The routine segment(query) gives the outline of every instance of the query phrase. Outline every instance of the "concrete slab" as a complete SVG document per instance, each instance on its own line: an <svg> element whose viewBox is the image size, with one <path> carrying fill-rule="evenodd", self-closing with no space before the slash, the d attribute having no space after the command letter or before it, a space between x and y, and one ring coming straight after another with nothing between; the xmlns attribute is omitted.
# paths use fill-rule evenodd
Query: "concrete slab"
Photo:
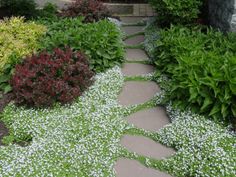
<svg viewBox="0 0 236 177"><path fill-rule="evenodd" d="M137 61L144 60L148 60L148 57L144 50L138 49L126 49L126 53L125 58L130 61L135 61L133 60Z"/></svg>
<svg viewBox="0 0 236 177"><path fill-rule="evenodd" d="M142 26L128 26L126 27L121 27L121 29L126 35L130 35L138 32L144 31L144 27Z"/></svg>
<svg viewBox="0 0 236 177"><path fill-rule="evenodd" d="M169 148L146 137L140 136L125 135L121 140L121 144L128 149L133 152L135 152L139 154L157 159L162 159L166 157L168 157L174 154L175 153L174 149L170 148Z"/></svg>
<svg viewBox="0 0 236 177"><path fill-rule="evenodd" d="M122 69L122 73L127 76L133 76L147 74L151 73L155 71L155 68L153 66L145 64L131 63L125 63Z"/></svg>
<svg viewBox="0 0 236 177"><path fill-rule="evenodd" d="M143 103L152 99L155 94L160 91L160 89L158 85L154 82L150 81L142 81L144 82L136 81L127 81L129 82L125 82L121 93L118 98L118 101L121 105L126 106Z"/></svg>
<svg viewBox="0 0 236 177"><path fill-rule="evenodd" d="M142 21L142 20L147 18L143 17L136 17L132 16L128 17L129 16L125 17L120 17L121 21L125 23L136 23Z"/></svg>
<svg viewBox="0 0 236 177"><path fill-rule="evenodd" d="M70 3L74 1L72 0L36 0L35 2L40 6L38 7L43 7L45 3L49 2L55 4L60 8L66 7L65 6L65 5Z"/></svg>
<svg viewBox="0 0 236 177"><path fill-rule="evenodd" d="M136 127L151 131L157 131L164 126L170 123L170 121L168 117L164 108L162 107L154 107L156 108L147 109L137 112L127 117L127 121L131 124L134 124Z"/></svg>
<svg viewBox="0 0 236 177"><path fill-rule="evenodd" d="M138 162L134 160L127 159L121 158L116 163L114 169L115 167L116 175L118 177L171 177L171 176L165 173L149 168L148 168L144 166Z"/></svg>
<svg viewBox="0 0 236 177"><path fill-rule="evenodd" d="M125 44L128 45L136 45L141 43L144 42L145 38L144 35L140 35L132 38L128 38L130 39L125 40Z"/></svg>

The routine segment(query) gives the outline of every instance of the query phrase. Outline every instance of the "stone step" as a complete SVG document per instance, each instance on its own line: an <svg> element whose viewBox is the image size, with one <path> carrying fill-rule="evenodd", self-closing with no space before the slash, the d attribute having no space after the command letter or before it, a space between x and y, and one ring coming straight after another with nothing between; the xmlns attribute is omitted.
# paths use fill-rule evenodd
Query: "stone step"
<svg viewBox="0 0 236 177"><path fill-rule="evenodd" d="M127 81L129 82L125 82L121 93L118 98L118 102L122 105L124 106L128 106L136 104L144 103L144 102L148 101L153 98L156 93L160 91L160 89L158 85L154 82L150 81Z"/></svg>
<svg viewBox="0 0 236 177"><path fill-rule="evenodd" d="M156 107L154 108L142 110L131 115L127 117L127 121L131 124L135 125L136 127L151 131L157 131L163 127L164 126L170 123L170 121L168 117L164 108L162 107Z"/></svg>
<svg viewBox="0 0 236 177"><path fill-rule="evenodd" d="M121 27L121 29L126 35L130 35L138 32L144 31L144 27L142 26L124 26L126 27Z"/></svg>
<svg viewBox="0 0 236 177"><path fill-rule="evenodd" d="M144 50L140 49L126 49L126 51L125 58L130 61L140 61L144 60L145 61L149 60L148 57L148 56Z"/></svg>
<svg viewBox="0 0 236 177"><path fill-rule="evenodd" d="M134 37L133 37L126 40L125 39L125 44L128 45L136 45L141 43L144 42L145 39L144 35L139 35Z"/></svg>
<svg viewBox="0 0 236 177"><path fill-rule="evenodd" d="M116 176L119 177L171 177L171 176L167 174L154 169L148 168L144 166L138 162L134 160L127 159L121 158L116 163L114 167L116 172Z"/></svg>
<svg viewBox="0 0 236 177"><path fill-rule="evenodd" d="M137 17L133 16L123 16L125 17L120 17L120 20L124 23L135 23L145 20L147 20L147 18L141 17L135 16Z"/></svg>
<svg viewBox="0 0 236 177"><path fill-rule="evenodd" d="M122 68L122 73L126 76L134 76L147 74L151 73L155 71L155 68L151 65L144 64L134 63L125 63L123 67Z"/></svg>
<svg viewBox="0 0 236 177"><path fill-rule="evenodd" d="M162 159L166 157L169 157L175 153L174 149L170 148L169 148L146 137L140 136L126 135L122 138L120 143L126 148L132 152L135 152L141 155L157 159Z"/></svg>

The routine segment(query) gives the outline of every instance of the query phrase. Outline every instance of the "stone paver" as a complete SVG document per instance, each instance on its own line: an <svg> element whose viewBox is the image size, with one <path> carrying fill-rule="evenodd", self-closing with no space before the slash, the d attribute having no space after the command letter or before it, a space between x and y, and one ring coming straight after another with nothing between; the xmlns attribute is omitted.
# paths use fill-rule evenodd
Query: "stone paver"
<svg viewBox="0 0 236 177"><path fill-rule="evenodd" d="M66 4L68 4L74 1L72 0L36 0L35 2L40 6L38 7L42 7L45 3L49 2L55 4L60 8L62 8L66 6Z"/></svg>
<svg viewBox="0 0 236 177"><path fill-rule="evenodd" d="M148 60L148 57L146 53L144 53L146 52L140 49L126 49L126 53L125 58L130 61L135 61L133 60L137 61L144 60Z"/></svg>
<svg viewBox="0 0 236 177"><path fill-rule="evenodd" d="M125 135L121 140L121 144L125 147L132 152L135 152L141 155L142 155L158 159L163 159L164 157L168 157L174 154L176 152L171 148L169 148L158 143L146 137L140 136Z"/></svg>
<svg viewBox="0 0 236 177"><path fill-rule="evenodd" d="M128 81L130 82L125 82L121 93L118 98L119 103L124 106L126 106L143 103L152 99L155 94L160 91L160 89L158 85L155 82L147 81L140 82L136 81Z"/></svg>
<svg viewBox="0 0 236 177"><path fill-rule="evenodd" d="M127 76L131 76L140 75L147 74L151 73L155 71L155 68L153 66L145 64L131 63L125 63L122 69L122 73Z"/></svg>
<svg viewBox="0 0 236 177"><path fill-rule="evenodd" d="M144 35L138 35L138 36L131 38L130 38L126 40L125 39L125 44L128 45L136 45L141 43L144 42L145 38Z"/></svg>
<svg viewBox="0 0 236 177"><path fill-rule="evenodd" d="M142 17L131 17L127 16L125 17L120 17L121 21L124 23L136 23L141 21L146 18Z"/></svg>
<svg viewBox="0 0 236 177"><path fill-rule="evenodd" d="M138 162L134 160L125 159L121 158L123 159L119 159L115 165L116 176L119 177L171 177L171 176L165 173L149 168L148 168L144 166Z"/></svg>
<svg viewBox="0 0 236 177"><path fill-rule="evenodd" d="M137 112L127 117L127 121L131 124L134 124L136 127L151 131L157 131L161 128L170 123L170 121L163 107L157 107L149 109L148 109Z"/></svg>
<svg viewBox="0 0 236 177"><path fill-rule="evenodd" d="M129 35L139 32L144 31L143 28L145 27L141 26L128 26L124 27L121 27L122 31L127 35Z"/></svg>

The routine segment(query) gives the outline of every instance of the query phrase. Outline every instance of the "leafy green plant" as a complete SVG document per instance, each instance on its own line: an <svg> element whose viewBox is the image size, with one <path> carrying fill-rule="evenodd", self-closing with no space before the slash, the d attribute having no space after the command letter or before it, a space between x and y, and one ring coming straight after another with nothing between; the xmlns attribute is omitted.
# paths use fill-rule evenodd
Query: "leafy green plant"
<svg viewBox="0 0 236 177"><path fill-rule="evenodd" d="M172 26L169 30L160 30L160 38L157 42L155 53L156 57L155 63L158 70L168 75L172 80L171 87L171 91L169 95L171 99L175 100L175 104L183 108L189 107L197 112L208 115L214 118L215 120L234 121L236 116L236 71L236 44L235 40L236 38L235 34L230 34L224 35L223 33L215 31L211 29L206 29L198 27L191 28L176 26Z"/></svg>
<svg viewBox="0 0 236 177"><path fill-rule="evenodd" d="M46 36L41 42L41 48L44 49L46 48L49 51L56 47L63 48L66 46L70 46L74 50L80 50L90 57L89 58L90 65L93 70L97 72L101 72L116 65L119 65L124 59L124 49L122 39L122 35L119 29L112 23L106 20L102 20L96 23L86 24L82 23L83 18L64 18L51 21L44 20L38 21L48 26L48 31Z"/></svg>
<svg viewBox="0 0 236 177"><path fill-rule="evenodd" d="M39 47L38 44L38 39L45 33L46 29L44 26L35 24L34 22L24 22L24 18L16 17L12 17L14 18L4 20L0 22L0 58L1 56L0 63L0 89L4 91L5 93L11 90L8 81L9 80L11 75L14 71L14 66L21 61L23 57L32 53Z"/></svg>
<svg viewBox="0 0 236 177"><path fill-rule="evenodd" d="M150 4L154 7L158 15L158 21L161 26L168 26L171 24L186 24L191 23L196 19L198 18L198 14L200 13L199 9L203 1L199 0L153 0L149 0Z"/></svg>

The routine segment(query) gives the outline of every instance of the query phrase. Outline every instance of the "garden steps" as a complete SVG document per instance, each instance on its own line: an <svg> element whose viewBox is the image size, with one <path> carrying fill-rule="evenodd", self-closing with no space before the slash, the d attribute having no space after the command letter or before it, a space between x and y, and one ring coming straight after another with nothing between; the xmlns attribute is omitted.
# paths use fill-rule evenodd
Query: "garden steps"
<svg viewBox="0 0 236 177"><path fill-rule="evenodd" d="M118 160L114 168L117 173L116 176L119 177L171 177L171 176L165 173L149 168L146 167L142 165L137 161L128 159L126 159L122 158Z"/></svg>
<svg viewBox="0 0 236 177"><path fill-rule="evenodd" d="M122 73L126 76L131 76L142 75L151 73L155 71L154 67L150 65L146 64L132 63L125 63L122 69Z"/></svg>
<svg viewBox="0 0 236 177"><path fill-rule="evenodd" d="M126 60L131 61L147 61L149 60L147 55L144 50L140 49L126 49L126 53L125 56Z"/></svg>
<svg viewBox="0 0 236 177"><path fill-rule="evenodd" d="M170 156L175 153L174 149L164 146L154 141L149 138L142 136L128 135L124 135L121 140L121 145L131 152L134 152L140 155L146 156L152 158L158 159L162 159ZM160 88L155 82L149 81L126 81L120 94L118 98L119 104L126 106L131 106L136 104L140 104L148 101L152 99L157 92L160 92ZM137 127L145 130L154 132L157 131L164 126L169 123L169 119L163 107L155 107L139 111L126 117L127 122ZM155 68L152 66L147 64L137 63L137 61L142 62L149 61L148 57L144 51L140 49L126 49L126 58L127 62L123 65L122 72L125 76L137 76L149 74L154 72ZM142 165L138 162L134 160L131 160L120 158L115 165L115 170L118 177L166 177L171 175L169 175L154 169L148 168ZM144 41L144 35L138 35L131 38L125 40L125 43L129 45L136 45ZM144 28L142 27L131 26L127 27L122 27L122 29L127 35L131 35L138 32ZM138 22L128 19L128 23L133 23Z"/></svg>

